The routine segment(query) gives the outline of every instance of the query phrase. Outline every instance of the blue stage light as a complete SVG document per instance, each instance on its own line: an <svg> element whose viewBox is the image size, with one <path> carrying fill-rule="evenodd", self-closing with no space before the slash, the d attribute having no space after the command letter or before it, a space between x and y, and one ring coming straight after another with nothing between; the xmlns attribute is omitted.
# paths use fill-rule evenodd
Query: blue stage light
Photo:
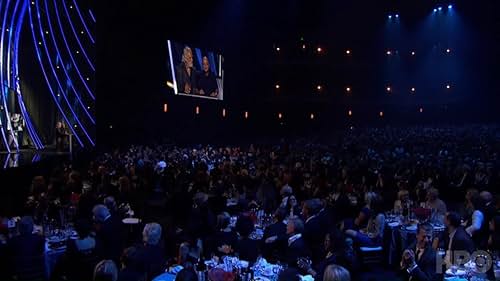
<svg viewBox="0 0 500 281"><path fill-rule="evenodd" d="M390 15L389 14L388 19L391 19L392 17L392 15Z"/></svg>
<svg viewBox="0 0 500 281"><path fill-rule="evenodd" d="M436 13L437 11L436 7L435 9L434 7L433 12Z"/></svg>
<svg viewBox="0 0 500 281"><path fill-rule="evenodd" d="M442 9L442 7L438 7L438 10L441 11Z"/></svg>
<svg viewBox="0 0 500 281"><path fill-rule="evenodd" d="M394 16L397 18L399 18L399 15L397 14Z"/></svg>
<svg viewBox="0 0 500 281"><path fill-rule="evenodd" d="M453 6L450 4L449 6L448 4L448 9L452 9Z"/></svg>

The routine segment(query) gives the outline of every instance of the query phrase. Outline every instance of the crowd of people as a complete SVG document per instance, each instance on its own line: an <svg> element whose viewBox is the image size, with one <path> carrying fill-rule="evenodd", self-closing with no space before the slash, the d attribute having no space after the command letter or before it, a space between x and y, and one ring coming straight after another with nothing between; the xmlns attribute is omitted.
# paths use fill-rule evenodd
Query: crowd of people
<svg viewBox="0 0 500 281"><path fill-rule="evenodd" d="M215 257L236 256L252 264L262 257L272 263L281 264L286 267L277 280L299 280L297 275L312 275L315 280L358 280L364 268L360 248L383 246L387 212L406 214L417 208L431 209L432 219L418 225L415 243L402 250L401 259L397 269L404 280L438 280L441 275L436 266L437 248L445 248L447 264L454 264L452 252L462 250L471 253L479 248L496 254L500 249L500 204L496 192L500 183L500 129L489 126L441 128L394 128L349 130L333 137L326 143L301 141L271 145L250 145L246 147L215 147L204 145L189 148L171 145L142 146L136 145L103 153L87 165L88 169L78 171L68 167L55 167L50 177L38 176L33 179L30 195L17 223L18 234L9 236L7 224L10 218L2 217L2 254L6 267L1 271L7 275L16 275L24 268L32 268L45 251L45 239L33 229L50 221L60 222L63 213L65 223L73 224L79 237L68 240L67 251L51 271L50 280L151 280L173 265L182 265L184 269L177 274L176 280L197 280L197 264ZM256 209L272 216L260 240L252 238L256 223ZM131 209L142 222L140 230L122 223ZM431 223L441 223L447 227L441 236L434 237Z"/></svg>

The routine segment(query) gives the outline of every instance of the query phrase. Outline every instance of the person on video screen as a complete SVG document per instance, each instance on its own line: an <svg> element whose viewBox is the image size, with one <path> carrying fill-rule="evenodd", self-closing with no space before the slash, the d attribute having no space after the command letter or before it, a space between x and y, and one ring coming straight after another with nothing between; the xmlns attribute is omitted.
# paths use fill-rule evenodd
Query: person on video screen
<svg viewBox="0 0 500 281"><path fill-rule="evenodd" d="M217 97L218 93L218 88L216 78L214 74L210 71L210 66L208 58L205 55L202 59L202 70L200 74L199 72L199 75L197 83L198 89L198 93L201 95L208 95L211 97Z"/></svg>
<svg viewBox="0 0 500 281"><path fill-rule="evenodd" d="M193 55L192 51L190 47L186 46L183 50L182 58L180 63L177 68L177 82L178 92L188 94L192 94L196 86L196 70L193 65Z"/></svg>

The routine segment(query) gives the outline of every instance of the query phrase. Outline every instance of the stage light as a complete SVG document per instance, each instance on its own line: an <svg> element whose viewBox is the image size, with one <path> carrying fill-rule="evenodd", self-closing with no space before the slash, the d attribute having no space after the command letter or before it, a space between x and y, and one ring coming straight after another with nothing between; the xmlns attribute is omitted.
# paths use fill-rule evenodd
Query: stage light
<svg viewBox="0 0 500 281"><path fill-rule="evenodd" d="M391 90L392 90L390 86L387 86L386 89L387 92L391 92Z"/></svg>
<svg viewBox="0 0 500 281"><path fill-rule="evenodd" d="M346 87L346 89L345 89L347 93L350 93L351 92L351 88L350 87Z"/></svg>
<svg viewBox="0 0 500 281"><path fill-rule="evenodd" d="M411 54L413 57L415 55L415 51L412 51Z"/></svg>
<svg viewBox="0 0 500 281"><path fill-rule="evenodd" d="M57 96L58 97L62 96L58 93Z"/></svg>
<svg viewBox="0 0 500 281"><path fill-rule="evenodd" d="M423 112L423 108L421 107L419 110L420 114L421 113Z"/></svg>
<svg viewBox="0 0 500 281"><path fill-rule="evenodd" d="M33 1L30 3L33 5L35 5L35 2Z"/></svg>
<svg viewBox="0 0 500 281"><path fill-rule="evenodd" d="M313 113L310 114L310 118L312 121L315 117Z"/></svg>
<svg viewBox="0 0 500 281"><path fill-rule="evenodd" d="M77 49L76 54L79 54L79 51Z"/></svg>
<svg viewBox="0 0 500 281"><path fill-rule="evenodd" d="M73 9L73 6L71 5L68 7L71 9Z"/></svg>
<svg viewBox="0 0 500 281"><path fill-rule="evenodd" d="M39 41L38 44L41 45L43 43Z"/></svg>
<svg viewBox="0 0 500 281"><path fill-rule="evenodd" d="M45 31L45 35L46 33L48 36L49 32L50 31Z"/></svg>
<svg viewBox="0 0 500 281"><path fill-rule="evenodd" d="M350 109L348 112L348 116L352 116L352 111Z"/></svg>
<svg viewBox="0 0 500 281"><path fill-rule="evenodd" d="M380 117L383 117L384 116L384 112L382 111L380 111L379 114Z"/></svg>
<svg viewBox="0 0 500 281"><path fill-rule="evenodd" d="M351 52L348 48L346 51L347 56L348 55L352 54L351 53Z"/></svg>
<svg viewBox="0 0 500 281"><path fill-rule="evenodd" d="M306 45L304 43L302 46L302 49L306 49Z"/></svg>
<svg viewBox="0 0 500 281"><path fill-rule="evenodd" d="M168 106L166 102L163 106L163 110L165 113L168 112Z"/></svg>
<svg viewBox="0 0 500 281"><path fill-rule="evenodd" d="M83 35L84 33L84 31L79 32Z"/></svg>
<svg viewBox="0 0 500 281"><path fill-rule="evenodd" d="M91 79L88 77L86 77L86 80L89 81Z"/></svg>
<svg viewBox="0 0 500 281"><path fill-rule="evenodd" d="M393 53L389 50L387 50L386 53L387 55L391 55Z"/></svg>
<svg viewBox="0 0 500 281"><path fill-rule="evenodd" d="M399 14L396 14L395 17L398 18L399 18Z"/></svg>
<svg viewBox="0 0 500 281"><path fill-rule="evenodd" d="M433 12L436 13L437 11L436 7L435 9L434 7Z"/></svg>
<svg viewBox="0 0 500 281"><path fill-rule="evenodd" d="M451 51L448 47L446 50L447 53L450 53Z"/></svg>
<svg viewBox="0 0 500 281"><path fill-rule="evenodd" d="M279 83L278 85L277 83L275 86L276 89L279 89L280 87Z"/></svg>
<svg viewBox="0 0 500 281"><path fill-rule="evenodd" d="M453 6L450 4L449 6L448 4L448 9L452 9Z"/></svg>
<svg viewBox="0 0 500 281"><path fill-rule="evenodd" d="M109 129L113 129L113 126L111 125L109 125Z"/></svg>
<svg viewBox="0 0 500 281"><path fill-rule="evenodd" d="M74 128L77 128L77 124L74 124Z"/></svg>
<svg viewBox="0 0 500 281"><path fill-rule="evenodd" d="M282 119L282 115L283 117L282 113L278 113L278 119Z"/></svg>
<svg viewBox="0 0 500 281"><path fill-rule="evenodd" d="M90 106L88 106L87 109L90 110Z"/></svg>
<svg viewBox="0 0 500 281"><path fill-rule="evenodd" d="M438 7L438 11L441 11L442 9L442 7Z"/></svg>
<svg viewBox="0 0 500 281"><path fill-rule="evenodd" d="M411 89L411 92L415 92L416 90L413 86Z"/></svg>
<svg viewBox="0 0 500 281"><path fill-rule="evenodd" d="M175 87L176 86L172 83L174 82L167 81L166 83L168 87L174 89Z"/></svg>
<svg viewBox="0 0 500 281"><path fill-rule="evenodd" d="M200 113L200 109L199 106L196 106L195 110L195 114L199 115L198 114Z"/></svg>
<svg viewBox="0 0 500 281"><path fill-rule="evenodd" d="M446 89L450 89L451 87L450 83L449 85L448 83L446 86Z"/></svg>
<svg viewBox="0 0 500 281"><path fill-rule="evenodd" d="M59 69L59 65L57 65L56 68Z"/></svg>
<svg viewBox="0 0 500 281"><path fill-rule="evenodd" d="M6 31L9 32L9 29L7 27Z"/></svg>
<svg viewBox="0 0 500 281"><path fill-rule="evenodd" d="M247 119L248 119L249 115L248 111L245 111L244 114L244 118Z"/></svg>
<svg viewBox="0 0 500 281"><path fill-rule="evenodd" d="M226 109L223 109L222 112L222 116L225 117L226 117Z"/></svg>
<svg viewBox="0 0 500 281"><path fill-rule="evenodd" d="M278 51L280 51L280 47L276 47L276 51L280 52Z"/></svg>
<svg viewBox="0 0 500 281"><path fill-rule="evenodd" d="M319 92L322 88L322 86L320 85L319 86L318 84L317 89Z"/></svg>
<svg viewBox="0 0 500 281"><path fill-rule="evenodd" d="M392 19L392 15L388 15L388 19Z"/></svg>
<svg viewBox="0 0 500 281"><path fill-rule="evenodd" d="M321 47L317 47L317 52L320 53L322 52L322 48Z"/></svg>

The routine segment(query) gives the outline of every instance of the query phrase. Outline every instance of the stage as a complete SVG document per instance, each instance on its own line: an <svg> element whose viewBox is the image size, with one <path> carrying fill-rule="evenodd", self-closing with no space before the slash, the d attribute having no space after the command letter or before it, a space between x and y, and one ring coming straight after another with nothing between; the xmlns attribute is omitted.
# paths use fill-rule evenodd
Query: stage
<svg viewBox="0 0 500 281"><path fill-rule="evenodd" d="M66 160L70 160L72 155L69 151L57 151L54 146L48 146L42 150L30 149L20 149L19 151L15 152L8 153L7 151L0 151L0 169L7 169L26 166L34 164L39 162L43 160L47 160L53 158L61 158Z"/></svg>

